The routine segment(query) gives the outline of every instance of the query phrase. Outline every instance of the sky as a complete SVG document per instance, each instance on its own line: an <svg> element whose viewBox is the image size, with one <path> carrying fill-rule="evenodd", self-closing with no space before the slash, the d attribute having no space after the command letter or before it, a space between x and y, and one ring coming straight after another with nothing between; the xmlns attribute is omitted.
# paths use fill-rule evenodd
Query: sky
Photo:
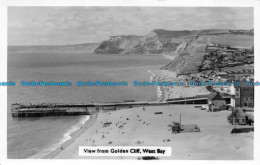
<svg viewBox="0 0 260 165"><path fill-rule="evenodd" d="M202 8L196 7L8 7L8 45L60 45L86 43L97 43L102 41L110 36L117 35L145 35L155 29L176 30L189 30L212 29L252 29L254 26L253 11L253 7L206 7Z"/></svg>

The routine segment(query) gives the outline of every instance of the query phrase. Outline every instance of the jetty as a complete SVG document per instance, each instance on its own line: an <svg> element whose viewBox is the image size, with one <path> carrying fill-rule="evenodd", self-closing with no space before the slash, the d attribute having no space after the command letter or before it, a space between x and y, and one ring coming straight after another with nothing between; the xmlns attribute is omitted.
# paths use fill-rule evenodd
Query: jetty
<svg viewBox="0 0 260 165"><path fill-rule="evenodd" d="M105 111L121 109L128 108L144 106L157 106L168 105L168 103L164 102L120 102L116 103L100 103L78 104L65 104L61 103L39 104L22 104L16 103L11 105L12 117L35 117L54 116L65 116L86 115L91 115L101 111Z"/></svg>
<svg viewBox="0 0 260 165"><path fill-rule="evenodd" d="M203 96L199 96L182 98L168 99L164 101L154 102L136 102L133 100L129 100L121 102L103 103L99 103L77 104L66 104L62 103L36 104L17 104L19 103L12 104L11 109L12 113L12 117L33 117L56 116L66 116L85 115L89 115L94 114L101 111L117 110L120 109L136 107L155 106L163 106L173 104L208 104L208 99L209 101L208 95L204 96L203 94Z"/></svg>
<svg viewBox="0 0 260 165"><path fill-rule="evenodd" d="M56 116L64 116L87 115L91 115L101 111L117 110L120 109L136 107L155 106L161 106L173 104L208 104L209 100L208 95L206 96L202 96L188 97L182 98L168 99L164 101L156 102L136 102L133 100L129 100L121 102L103 103L99 103L77 104L66 104L62 103L36 104L17 104L19 103L12 104L11 109L13 118L14 117L33 117Z"/></svg>

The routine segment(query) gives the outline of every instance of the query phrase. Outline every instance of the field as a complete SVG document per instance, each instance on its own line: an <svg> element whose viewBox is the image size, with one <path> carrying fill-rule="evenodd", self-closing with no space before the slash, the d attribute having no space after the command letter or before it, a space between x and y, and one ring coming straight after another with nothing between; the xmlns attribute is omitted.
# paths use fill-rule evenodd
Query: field
<svg viewBox="0 0 260 165"><path fill-rule="evenodd" d="M225 34L221 35L208 36L211 42L216 43L222 44L225 45L229 45L238 47L247 48L251 48L254 44L254 36L244 35Z"/></svg>

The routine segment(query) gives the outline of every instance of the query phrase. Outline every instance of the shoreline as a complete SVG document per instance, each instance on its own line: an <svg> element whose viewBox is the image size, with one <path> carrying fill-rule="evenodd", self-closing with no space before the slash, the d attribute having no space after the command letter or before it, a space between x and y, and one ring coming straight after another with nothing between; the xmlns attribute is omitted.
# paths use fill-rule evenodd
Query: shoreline
<svg viewBox="0 0 260 165"><path fill-rule="evenodd" d="M96 120L96 115L98 114L94 114L92 115L88 115L89 117L90 118L83 123L81 125L78 129L72 132L68 135L70 138L59 144L56 148L51 150L50 152L39 158L40 159L51 159L55 157L57 155L63 150L75 141L75 139L76 139L93 125L95 124Z"/></svg>
<svg viewBox="0 0 260 165"><path fill-rule="evenodd" d="M172 105L174 106L147 107L144 109L141 107L137 107L104 113L99 113L95 124L73 141L66 149L59 152L52 158L57 159L138 159L138 156L108 156L103 157L91 156L78 156L79 146L153 146L172 147L172 155L168 157L159 157L160 159L183 160L196 160L200 159L209 160L249 160L253 159L253 145L254 133L230 134L233 126L228 124L226 118L231 112L229 111L223 111L215 113L211 113L197 109L194 105ZM181 133L175 134L171 132L168 127L172 122L178 122L180 114L183 116L182 124L196 124L200 128L201 132L197 132ZM111 122L110 126L103 126L104 122ZM156 114L154 113L159 111L163 112L161 115Z"/></svg>
<svg viewBox="0 0 260 165"><path fill-rule="evenodd" d="M247 160L252 159L251 149L253 134L241 134L237 136L234 136L230 134L232 127L231 125L226 125L226 117L231 112L227 111L223 111L213 115L210 113L203 111L199 111L192 105L176 105L172 106L148 107L144 109L137 107L131 109L127 108L117 111L112 111L108 113L98 113L91 117L95 118L95 121L88 120L83 129L81 129L71 134L71 139L65 142L59 147L48 155L42 158L45 159L73 159L77 158L86 159L103 159L102 157L82 157L78 155L78 146L125 146L171 146L174 154L168 158L160 157L160 159L176 159L180 160L195 159L201 159L214 160L223 159L227 160L232 159L236 160L241 158ZM183 97L186 95L192 95L205 92L202 88L182 87L169 87L157 86L156 91L158 99L157 101L162 101L170 97ZM184 118L183 123L188 124L197 124L202 131L199 133L194 133L172 134L167 127L172 122L179 121L179 116L181 113ZM162 70L148 70L147 72L151 74L150 81L177 81L178 79L174 71ZM213 148L224 143L225 144L220 150L225 154L221 154ZM104 122L111 122L110 126L106 127L102 126ZM229 158L225 152L236 152ZM138 159L134 157L119 157L123 159ZM110 158L105 157L105 159L119 159L118 155ZM162 115L153 115L159 111L163 111ZM235 141L243 141L246 145L239 144ZM243 151L248 151L249 153L243 156ZM217 123L210 123L213 119ZM218 158L213 157L218 154ZM196 151L192 149L196 147Z"/></svg>
<svg viewBox="0 0 260 165"><path fill-rule="evenodd" d="M233 127L232 125L228 125L226 118L230 113L230 111L222 111L214 114L199 110L193 105L175 105L171 106L147 107L144 109L141 107L127 108L120 110L112 111L108 113L98 113L95 115L96 119L91 125L72 138L70 141L65 143L63 149L59 148L47 157L43 158L66 159L138 159L139 157L132 156L128 157L121 157L117 156L107 157L101 157L91 156L83 157L78 155L79 146L163 146L172 147L173 154L169 157L160 157L160 159L183 160L194 160L198 159L213 160L249 160L253 159L252 149L254 136L254 133L248 133L233 135L230 133ZM172 97L183 97L186 95L192 95L206 92L200 87L196 88L190 87L168 87L158 86L156 91L159 101ZM201 132L173 134L167 127L173 122L178 122L180 114L183 116L182 124L197 124L202 131ZM174 71L160 70L147 70L151 74L150 81L177 81L176 74ZM111 125L104 127L103 122L111 122ZM155 115L159 111L163 113L160 115ZM229 155L226 153L234 153ZM217 147L221 145L223 147Z"/></svg>
<svg viewBox="0 0 260 165"><path fill-rule="evenodd" d="M164 101L164 97L165 99L164 94L164 90L162 86L157 86L156 91L157 97L158 97L157 101L162 102L160 101ZM150 81L157 81L158 78L156 77L159 76L155 73L153 72L155 71L149 70L147 72L153 75L150 77Z"/></svg>
<svg viewBox="0 0 260 165"><path fill-rule="evenodd" d="M167 55L163 54L165 55L161 55L167 59L170 59L168 60L173 61L176 57L177 56Z"/></svg>
<svg viewBox="0 0 260 165"><path fill-rule="evenodd" d="M58 144L58 145L56 148L52 149L47 153L46 154L42 154L42 156L36 155L31 156L30 158L33 159L50 159L54 158L63 150L64 150L70 145L87 130L93 125L94 125L97 119L97 115L99 112L93 115L89 115L89 119L88 119L83 123L81 123L81 127L76 130L72 132L68 135L70 138ZM164 93L164 88L160 86L159 85L156 89L156 94L158 98L159 99L155 100L160 102L164 100L165 96L164 97L165 91ZM157 74L150 70L146 71L151 74L150 79L152 81L156 80L158 79ZM124 109L128 109L130 108L126 108ZM160 71L159 69L158 71ZM38 156L40 157L37 157Z"/></svg>
<svg viewBox="0 0 260 165"><path fill-rule="evenodd" d="M150 81L156 81L160 82L167 81L176 81L176 73L174 71L164 70L151 70L147 71L151 74L152 74L153 79ZM156 101L165 101L167 98L168 92L169 94L169 89L174 89L171 87L161 86L157 86L157 92L158 100Z"/></svg>
<svg viewBox="0 0 260 165"><path fill-rule="evenodd" d="M157 86L157 92L158 100L156 100L160 102L165 101L166 96L164 95L166 94L165 90L163 86ZM161 72L160 73L162 77L163 75L165 79L165 74L164 76L162 72L161 70L157 70L153 71L152 70L148 70L148 72L152 74L152 78L151 81L161 81L161 79L157 72ZM177 56L178 55L171 56L173 55L169 55L163 54L162 56L170 61L170 62L174 60ZM173 73L176 74L173 71L168 71Z"/></svg>
<svg viewBox="0 0 260 165"><path fill-rule="evenodd" d="M74 142L79 137L87 130L93 125L95 124L97 120L97 115L101 112L97 112L93 117L93 115L89 115L89 119L83 124L82 125L80 128L73 132L69 135L71 138L65 141L59 145L59 146L52 150L46 155L41 157L40 159L52 159L56 157L60 152L64 150ZM165 97L164 94L165 94L164 89L162 86L157 86L156 91L157 97L159 98L156 100L160 102L163 101ZM152 81L156 80L158 79L158 75L153 71L149 70L147 72L151 74L150 79ZM126 108L124 109L128 109L130 108ZM159 69L158 71L160 71Z"/></svg>

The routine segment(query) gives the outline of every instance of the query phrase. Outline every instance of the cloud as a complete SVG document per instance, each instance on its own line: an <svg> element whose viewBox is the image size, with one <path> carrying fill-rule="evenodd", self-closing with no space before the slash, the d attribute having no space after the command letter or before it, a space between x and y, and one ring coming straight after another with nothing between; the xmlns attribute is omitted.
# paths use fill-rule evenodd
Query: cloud
<svg viewBox="0 0 260 165"><path fill-rule="evenodd" d="M8 42L10 45L29 44L70 44L88 42L99 42L111 35L131 34L136 35L145 35L151 31L151 30L159 28L173 30L188 30L213 28L234 29L249 29L253 28L253 8L225 8L208 7L204 8L194 7L193 8L189 7L8 7Z"/></svg>

